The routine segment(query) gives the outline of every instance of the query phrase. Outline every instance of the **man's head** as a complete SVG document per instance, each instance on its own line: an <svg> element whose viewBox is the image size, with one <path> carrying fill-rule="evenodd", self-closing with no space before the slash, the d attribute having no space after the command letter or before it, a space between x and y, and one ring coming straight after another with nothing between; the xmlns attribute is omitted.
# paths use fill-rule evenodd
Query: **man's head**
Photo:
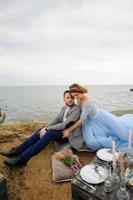
<svg viewBox="0 0 133 200"><path fill-rule="evenodd" d="M71 95L69 91L70 90L66 90L63 95L64 97L64 103L68 106L70 107L73 106L74 102L74 100Z"/></svg>

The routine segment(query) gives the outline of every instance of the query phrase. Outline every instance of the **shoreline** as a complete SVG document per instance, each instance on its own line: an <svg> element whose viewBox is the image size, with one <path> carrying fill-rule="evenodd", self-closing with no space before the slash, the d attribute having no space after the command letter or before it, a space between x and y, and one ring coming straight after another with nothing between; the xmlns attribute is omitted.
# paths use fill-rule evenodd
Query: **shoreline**
<svg viewBox="0 0 133 200"><path fill-rule="evenodd" d="M126 114L133 114L133 110L132 109L128 110L130 109L126 110L118 110L112 111L110 112L116 115L119 116Z"/></svg>
<svg viewBox="0 0 133 200"><path fill-rule="evenodd" d="M52 121L52 116L51 118L39 119L35 118L37 119L28 119L18 120L14 120L10 121L12 120L7 121L5 120L1 125L0 123L0 127L7 124L8 126L8 124L12 124L16 123L14 124L19 123L30 123L28 124L33 123L37 123L35 122L40 123L48 123L51 119ZM129 110L119 110L109 111L112 113L118 116L120 116L126 114L133 114L133 110L131 109L127 109Z"/></svg>

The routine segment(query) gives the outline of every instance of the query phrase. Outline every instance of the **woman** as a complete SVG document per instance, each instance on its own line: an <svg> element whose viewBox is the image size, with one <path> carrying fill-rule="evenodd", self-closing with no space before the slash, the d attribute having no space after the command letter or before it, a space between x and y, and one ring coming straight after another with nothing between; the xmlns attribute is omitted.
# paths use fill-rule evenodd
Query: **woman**
<svg viewBox="0 0 133 200"><path fill-rule="evenodd" d="M79 120L72 126L66 130L64 132L64 137L65 137L71 133L71 131L78 127L82 122L82 131L83 133L84 141L88 148L90 148L94 150L97 150L101 148L111 148L112 146L112 141L115 140L117 148L121 147L125 147L128 146L128 132L130 128L133 132L133 115L131 114L127 114L120 117L118 117L109 112L102 109L96 107L89 96L85 95L88 91L87 89L77 84L73 84L69 87L72 97L77 100L82 109L82 112ZM133 144L133 139L132 142Z"/></svg>

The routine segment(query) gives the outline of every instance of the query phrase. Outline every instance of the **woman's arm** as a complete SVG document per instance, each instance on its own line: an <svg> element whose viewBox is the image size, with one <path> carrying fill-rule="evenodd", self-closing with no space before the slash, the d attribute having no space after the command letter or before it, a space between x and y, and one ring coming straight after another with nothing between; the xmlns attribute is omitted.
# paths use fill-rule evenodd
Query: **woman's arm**
<svg viewBox="0 0 133 200"><path fill-rule="evenodd" d="M82 119L81 118L66 130L70 131L68 132L72 132L72 131L80 126L82 122Z"/></svg>
<svg viewBox="0 0 133 200"><path fill-rule="evenodd" d="M63 138L70 136L69 135L72 131L80 126L82 122L82 121L81 117L77 122L75 122L72 126L67 129L63 131Z"/></svg>

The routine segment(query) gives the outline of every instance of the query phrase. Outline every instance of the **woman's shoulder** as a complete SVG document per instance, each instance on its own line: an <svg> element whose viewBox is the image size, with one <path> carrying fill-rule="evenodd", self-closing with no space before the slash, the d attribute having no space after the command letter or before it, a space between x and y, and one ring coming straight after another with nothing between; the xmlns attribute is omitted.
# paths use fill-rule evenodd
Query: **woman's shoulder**
<svg viewBox="0 0 133 200"><path fill-rule="evenodd" d="M87 100L83 105L83 107L96 107L96 102L91 99L92 100Z"/></svg>
<svg viewBox="0 0 133 200"><path fill-rule="evenodd" d="M96 116L98 112L97 107L96 107L94 102L92 101L86 101L83 106L82 109L82 113L81 118L85 120L85 119L90 118L92 118Z"/></svg>
<svg viewBox="0 0 133 200"><path fill-rule="evenodd" d="M96 104L97 103L92 100L88 100L90 101L86 101L83 106L82 108L82 112L84 110L91 112L97 113L98 108L97 108Z"/></svg>

